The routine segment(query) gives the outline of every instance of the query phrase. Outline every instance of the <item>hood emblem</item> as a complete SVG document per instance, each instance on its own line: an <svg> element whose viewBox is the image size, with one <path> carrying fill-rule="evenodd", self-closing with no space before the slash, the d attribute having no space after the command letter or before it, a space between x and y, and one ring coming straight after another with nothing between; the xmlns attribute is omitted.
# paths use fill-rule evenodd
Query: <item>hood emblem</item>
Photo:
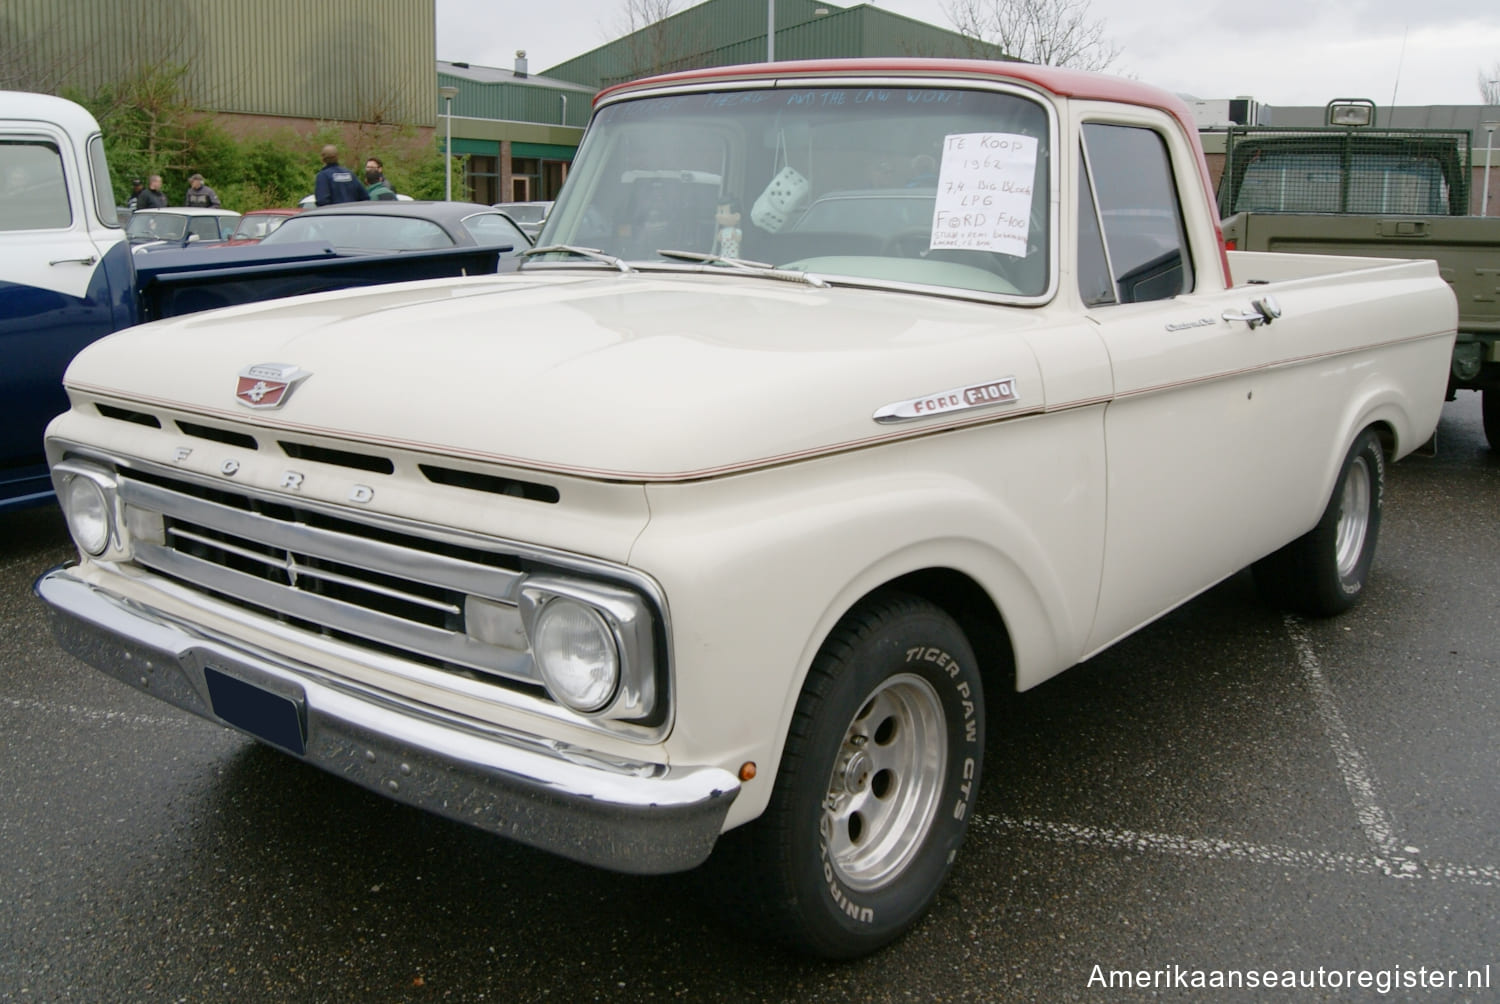
<svg viewBox="0 0 1500 1004"><path fill-rule="evenodd" d="M996 405L1016 403L1019 399L1015 377L1009 376L996 380L935 392L922 397L890 404L880 408L871 416L876 423L886 424L925 418L937 415Z"/></svg>
<svg viewBox="0 0 1500 1004"><path fill-rule="evenodd" d="M297 383L311 375L309 371L303 371L293 364L275 363L254 364L239 373L235 396L239 403L249 408L262 409L278 409L286 400Z"/></svg>

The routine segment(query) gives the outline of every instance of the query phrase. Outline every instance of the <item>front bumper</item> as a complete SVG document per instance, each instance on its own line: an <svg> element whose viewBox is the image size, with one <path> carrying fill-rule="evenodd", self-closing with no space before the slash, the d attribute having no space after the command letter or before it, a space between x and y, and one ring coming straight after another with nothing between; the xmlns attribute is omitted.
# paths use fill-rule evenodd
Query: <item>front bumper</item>
<svg viewBox="0 0 1500 1004"><path fill-rule="evenodd" d="M386 797L588 864L628 873L664 873L691 869L707 858L740 785L730 772L710 767L683 768L610 757L451 715L386 694L376 693L226 637L220 637L99 589L62 566L40 576L33 589L49 608L53 633L64 650L117 679L180 708L248 733ZM232 694L248 695L251 708L268 708L278 727L292 721L290 731L256 727L268 716L227 705L225 678Z"/></svg>

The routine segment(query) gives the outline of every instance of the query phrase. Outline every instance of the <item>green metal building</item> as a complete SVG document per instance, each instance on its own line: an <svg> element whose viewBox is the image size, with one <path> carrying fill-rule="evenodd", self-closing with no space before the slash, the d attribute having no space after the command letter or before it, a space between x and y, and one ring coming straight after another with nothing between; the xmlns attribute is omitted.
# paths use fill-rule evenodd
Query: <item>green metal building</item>
<svg viewBox="0 0 1500 1004"><path fill-rule="evenodd" d="M531 77L521 51L513 70L470 66L465 63L439 63L438 85L458 87L452 108L453 152L468 156L465 180L477 201L522 201L555 198L589 117L593 95L601 88L655 73L763 61L767 58L768 8L767 0L708 0ZM825 58L914 57L1006 58L998 47L867 4L844 8L811 0L776 0L774 54L777 61Z"/></svg>
<svg viewBox="0 0 1500 1004"><path fill-rule="evenodd" d="M545 71L545 76L601 88L651 74L685 69L759 62L767 59L769 22L767 0L709 0ZM828 58L899 57L1007 58L999 47L865 3L847 8L813 0L776 0L774 57L777 61Z"/></svg>
<svg viewBox="0 0 1500 1004"><path fill-rule="evenodd" d="M290 126L304 134L323 122L345 122L346 144L367 151L386 126L430 129L466 161L463 191L481 202L548 200L560 189L589 117L594 94L603 87L658 72L763 61L767 58L768 0L708 0L533 76L520 52L512 69L435 61L435 0L321 0L315 5L289 0L150 0L126 5L114 0L5 0L0 6L0 87L91 92L143 72L182 66L182 91L194 106L223 117L224 125L241 136L263 127ZM776 60L904 56L1006 58L996 47L868 4L843 7L811 0L776 0L775 53ZM450 103L440 88L457 89Z"/></svg>
<svg viewBox="0 0 1500 1004"><path fill-rule="evenodd" d="M514 69L473 66L465 62L438 62L437 88L456 88L451 104L452 152L465 157L465 189L476 202L489 203L553 199L561 187L589 116L595 89L568 81L530 76L524 52L518 52ZM447 98L440 98L442 115L447 115ZM439 126L446 138L449 123L441 120Z"/></svg>
<svg viewBox="0 0 1500 1004"><path fill-rule="evenodd" d="M291 0L149 0L125 4L114 0L6 0L0 7L0 65L17 84L54 93L71 88L90 93L143 72L183 66L182 88L190 102L207 111L275 120L382 122L431 127L437 125L437 82L432 68L435 45L435 0L320 0L315 5Z"/></svg>

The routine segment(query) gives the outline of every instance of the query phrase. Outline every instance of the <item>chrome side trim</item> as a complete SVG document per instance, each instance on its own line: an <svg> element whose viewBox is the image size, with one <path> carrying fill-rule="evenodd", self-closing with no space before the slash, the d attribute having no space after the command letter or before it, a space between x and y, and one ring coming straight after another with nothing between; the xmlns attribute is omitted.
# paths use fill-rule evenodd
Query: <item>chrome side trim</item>
<svg viewBox="0 0 1500 1004"><path fill-rule="evenodd" d="M66 651L135 688L209 720L225 724L213 710L203 668L211 665L266 690L300 695L307 727L304 760L390 798L583 863L629 873L654 874L690 870L708 857L741 784L729 772L712 766L687 767L614 757L474 721L338 680L317 670L176 621L166 615L108 594L76 577L69 568L55 568L38 579L33 590L48 606L53 634Z"/></svg>

